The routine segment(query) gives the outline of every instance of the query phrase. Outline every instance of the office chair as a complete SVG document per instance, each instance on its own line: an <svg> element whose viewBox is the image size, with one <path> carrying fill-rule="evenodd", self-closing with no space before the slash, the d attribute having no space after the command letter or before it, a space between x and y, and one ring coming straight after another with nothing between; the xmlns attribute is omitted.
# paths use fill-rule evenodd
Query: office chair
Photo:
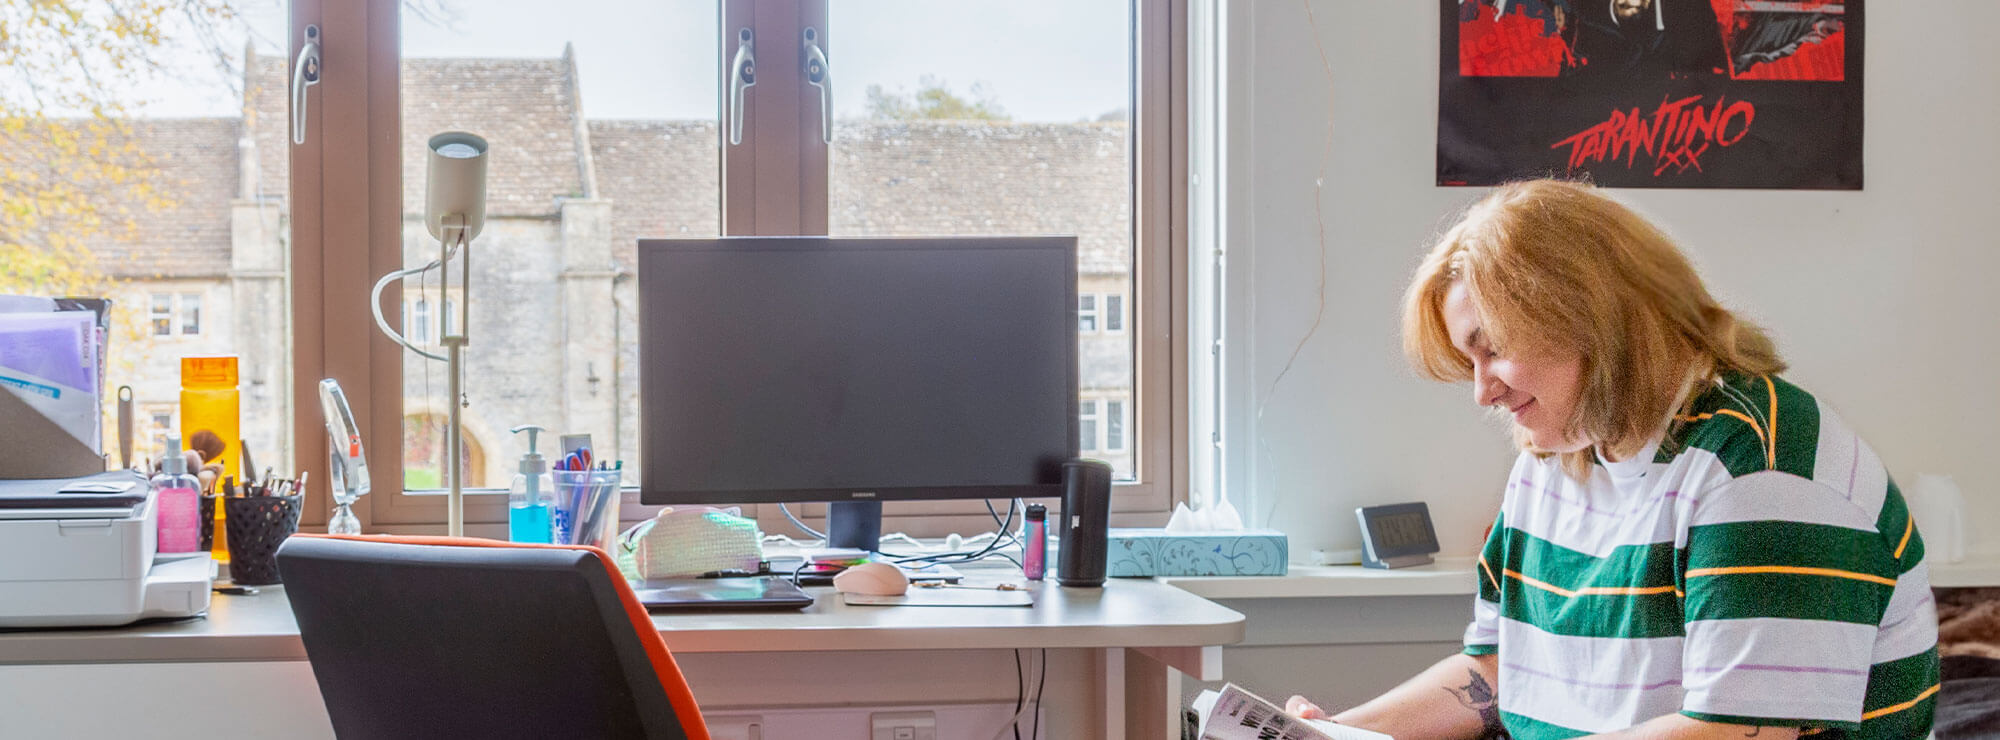
<svg viewBox="0 0 2000 740"><path fill-rule="evenodd" d="M278 568L336 735L342 738L665 738L671 740L709 740L709 734L690 689L648 615L604 552L594 547L524 545L465 538L296 535L277 553Z"/></svg>

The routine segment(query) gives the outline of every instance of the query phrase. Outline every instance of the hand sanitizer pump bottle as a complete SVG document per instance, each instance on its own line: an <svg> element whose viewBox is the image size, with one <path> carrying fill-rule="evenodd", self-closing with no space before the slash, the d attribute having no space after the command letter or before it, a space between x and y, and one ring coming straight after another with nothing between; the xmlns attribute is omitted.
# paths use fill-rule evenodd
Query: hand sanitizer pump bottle
<svg viewBox="0 0 2000 740"><path fill-rule="evenodd" d="M155 505L158 509L157 522L157 551L161 553L176 553L195 552L199 550L199 480L187 473L187 465L179 436L170 436L167 442L167 453L162 459L163 472L150 479L150 487L155 495Z"/></svg>
<svg viewBox="0 0 2000 740"><path fill-rule="evenodd" d="M518 471L512 480L509 513L510 541L520 543L551 543L553 539L552 505L554 487L545 458L536 450L538 433L545 431L542 426L524 425L510 429L514 433L527 432L529 448L520 461Z"/></svg>

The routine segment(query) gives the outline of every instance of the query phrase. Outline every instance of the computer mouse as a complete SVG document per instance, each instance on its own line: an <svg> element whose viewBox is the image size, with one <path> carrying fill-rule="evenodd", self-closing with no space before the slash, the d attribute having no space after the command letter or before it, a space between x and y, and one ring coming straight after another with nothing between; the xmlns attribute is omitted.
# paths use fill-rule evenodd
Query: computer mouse
<svg viewBox="0 0 2000 740"><path fill-rule="evenodd" d="M906 594L909 586L908 576L897 566L882 562L869 562L853 566L834 576L832 582L838 592L870 595L893 596Z"/></svg>

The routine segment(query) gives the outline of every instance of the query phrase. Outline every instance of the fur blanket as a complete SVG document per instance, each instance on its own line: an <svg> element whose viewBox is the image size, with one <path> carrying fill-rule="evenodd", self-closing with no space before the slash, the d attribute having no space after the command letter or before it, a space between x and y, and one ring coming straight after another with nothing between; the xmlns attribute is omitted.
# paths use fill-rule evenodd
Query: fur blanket
<svg viewBox="0 0 2000 740"><path fill-rule="evenodd" d="M2000 659L2000 588L1946 588L1935 590L1939 623L1939 652L1944 656L1963 655Z"/></svg>

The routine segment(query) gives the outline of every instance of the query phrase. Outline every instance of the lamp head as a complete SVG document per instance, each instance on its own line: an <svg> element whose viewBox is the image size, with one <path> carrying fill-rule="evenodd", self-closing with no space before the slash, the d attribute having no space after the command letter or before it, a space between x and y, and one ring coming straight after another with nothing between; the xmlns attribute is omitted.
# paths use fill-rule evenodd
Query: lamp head
<svg viewBox="0 0 2000 740"><path fill-rule="evenodd" d="M430 234L441 241L450 242L474 239L483 228L488 144L482 137L465 132L451 131L432 136L428 143L426 222Z"/></svg>

